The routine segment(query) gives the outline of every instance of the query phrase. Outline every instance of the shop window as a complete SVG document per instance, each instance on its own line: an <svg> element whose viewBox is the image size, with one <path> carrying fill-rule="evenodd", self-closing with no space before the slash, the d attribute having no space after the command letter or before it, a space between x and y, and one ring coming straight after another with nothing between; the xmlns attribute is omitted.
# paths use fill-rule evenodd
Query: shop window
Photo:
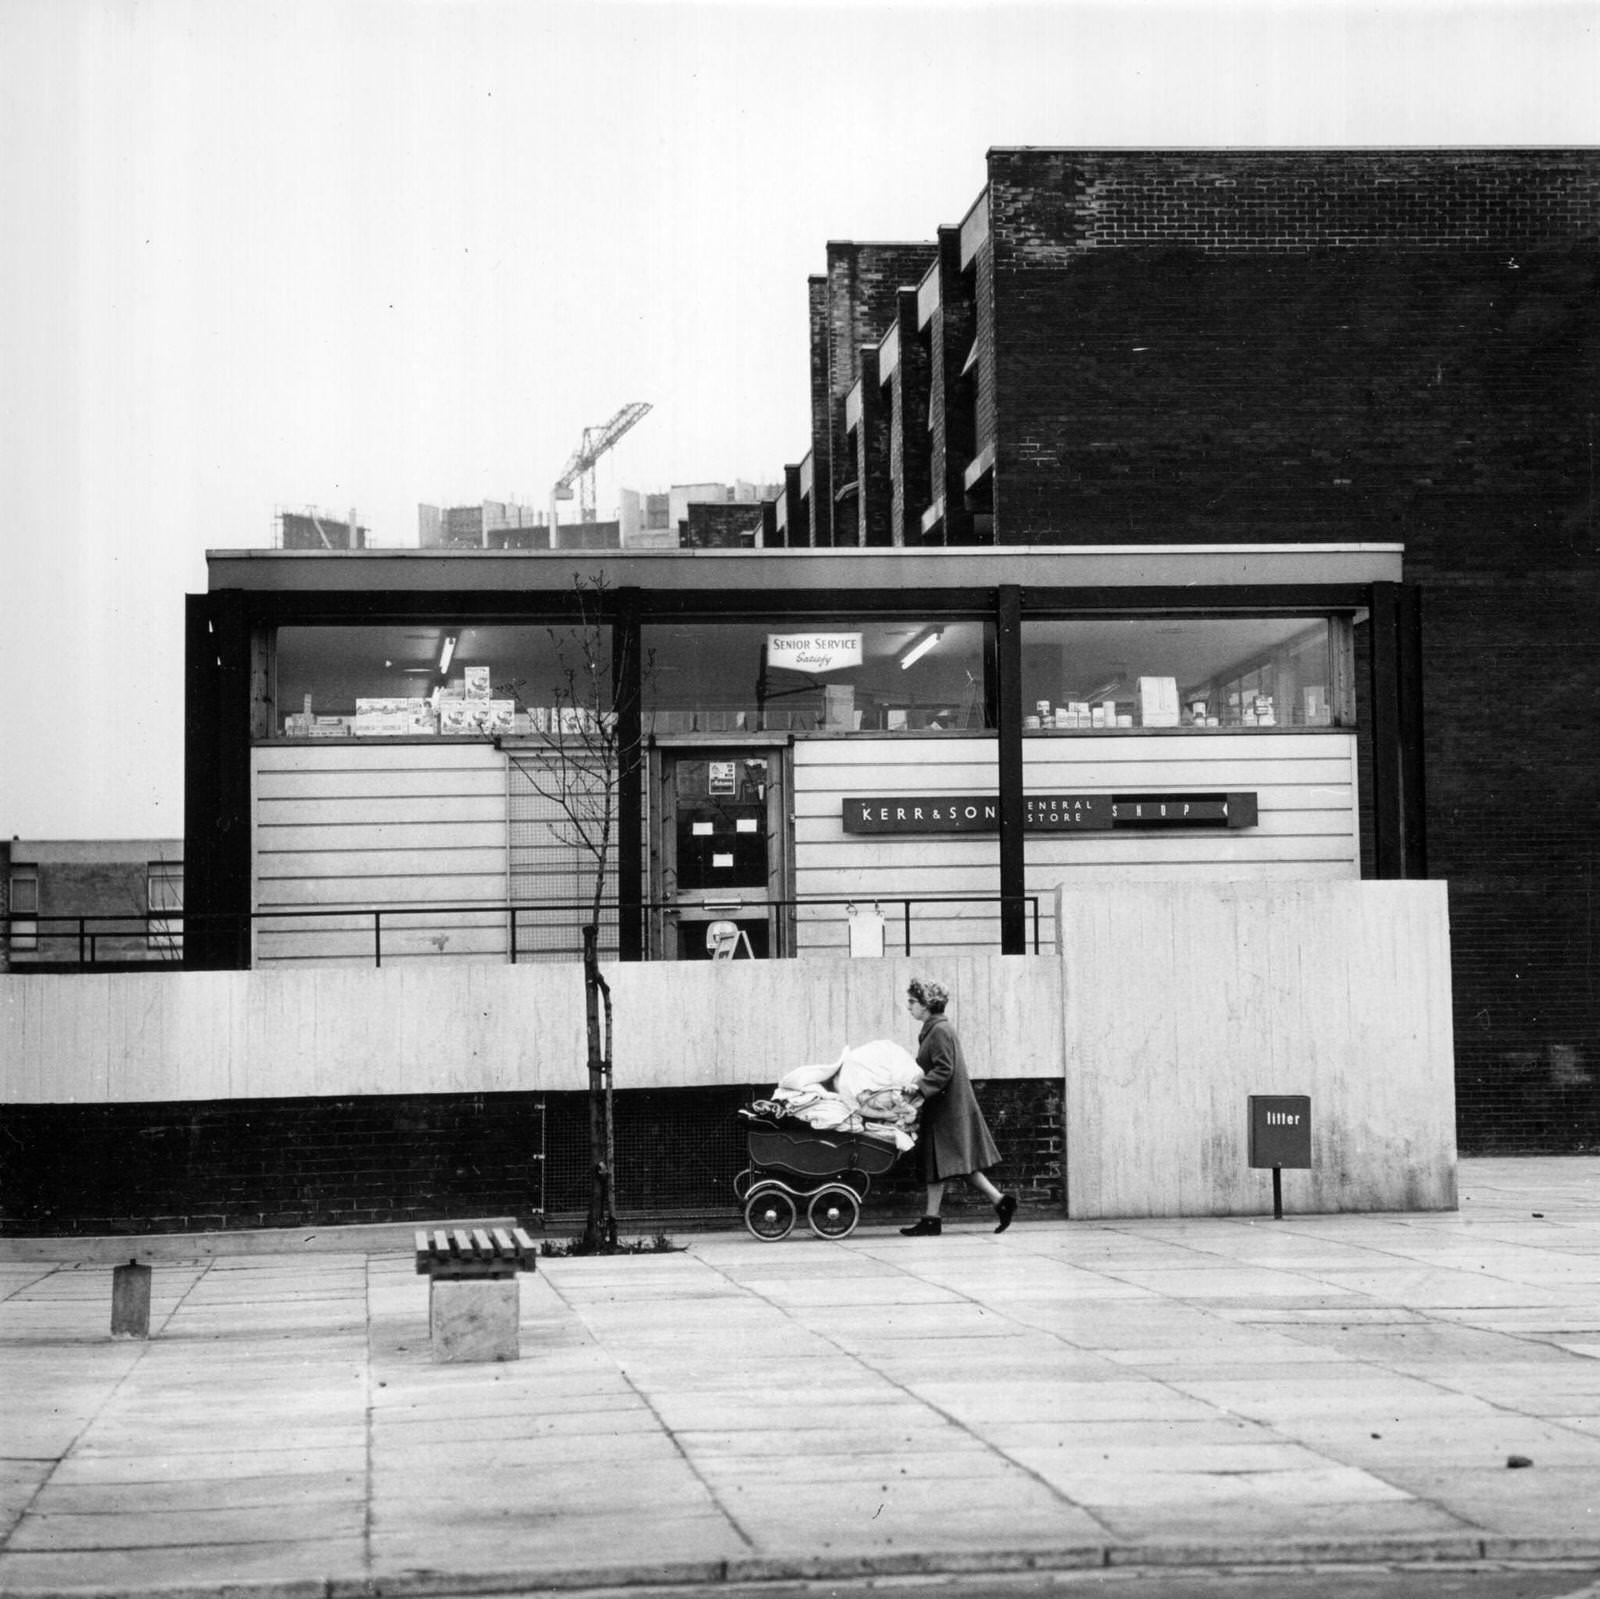
<svg viewBox="0 0 1600 1599"><path fill-rule="evenodd" d="M644 630L646 732L658 735L817 731L925 732L984 728L984 625L979 620L844 620L821 623L748 622L651 625Z"/></svg>
<svg viewBox="0 0 1600 1599"><path fill-rule="evenodd" d="M483 736L549 732L576 715L607 711L611 687L611 641L609 628L419 623L388 626L280 627L267 666L268 736L305 738Z"/></svg>
<svg viewBox="0 0 1600 1599"><path fill-rule="evenodd" d="M1025 727L1077 730L1148 729L1256 729L1353 725L1348 625L1327 618L1132 618L1032 621L1024 623L1023 680Z"/></svg>
<svg viewBox="0 0 1600 1599"><path fill-rule="evenodd" d="M36 917L39 907L39 887L37 870L32 868L16 868L11 871L9 881L9 908L12 918ZM38 924L31 920L14 920L9 923L10 948L15 952L32 952L38 949Z"/></svg>

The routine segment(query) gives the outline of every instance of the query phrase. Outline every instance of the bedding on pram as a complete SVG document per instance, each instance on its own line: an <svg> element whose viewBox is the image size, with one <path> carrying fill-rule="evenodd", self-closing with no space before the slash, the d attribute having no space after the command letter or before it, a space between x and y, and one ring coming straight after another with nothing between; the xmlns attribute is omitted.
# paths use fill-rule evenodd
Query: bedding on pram
<svg viewBox="0 0 1600 1599"><path fill-rule="evenodd" d="M907 1100L907 1092L916 1086L921 1075L914 1058L904 1047L890 1040L879 1040L855 1047L846 1047L833 1063L799 1066L784 1074L769 1097L753 1103L751 1113L776 1119L793 1118L821 1130L858 1133L893 1144L903 1152L915 1145L918 1107Z"/></svg>

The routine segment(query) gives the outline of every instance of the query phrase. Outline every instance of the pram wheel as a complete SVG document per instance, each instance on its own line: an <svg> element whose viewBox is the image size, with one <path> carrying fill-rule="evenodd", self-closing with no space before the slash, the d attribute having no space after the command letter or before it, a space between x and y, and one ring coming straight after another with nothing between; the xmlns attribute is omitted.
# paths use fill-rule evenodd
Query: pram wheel
<svg viewBox="0 0 1600 1599"><path fill-rule="evenodd" d="M821 1189L811 1200L808 1210L808 1222L814 1234L820 1238L838 1240L848 1237L855 1230L860 1218L859 1200L851 1189L841 1184Z"/></svg>
<svg viewBox="0 0 1600 1599"><path fill-rule="evenodd" d="M739 1172L734 1178L732 1184L736 1198L742 1204L748 1196L749 1191L755 1180L755 1174L752 1168L746 1167Z"/></svg>
<svg viewBox="0 0 1600 1599"><path fill-rule="evenodd" d="M795 1202L780 1186L763 1185L752 1192L747 1199L744 1213L747 1229L754 1237L767 1241L777 1241L787 1236L794 1227L797 1215Z"/></svg>

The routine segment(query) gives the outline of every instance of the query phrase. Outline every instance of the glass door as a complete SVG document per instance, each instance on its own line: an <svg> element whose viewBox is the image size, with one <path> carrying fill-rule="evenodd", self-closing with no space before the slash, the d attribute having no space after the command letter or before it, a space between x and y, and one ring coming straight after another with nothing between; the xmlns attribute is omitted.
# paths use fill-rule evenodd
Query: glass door
<svg viewBox="0 0 1600 1599"><path fill-rule="evenodd" d="M659 822L655 841L652 958L678 960L765 958L784 954L783 912L784 850L781 750L744 748L725 751L664 749L659 752Z"/></svg>

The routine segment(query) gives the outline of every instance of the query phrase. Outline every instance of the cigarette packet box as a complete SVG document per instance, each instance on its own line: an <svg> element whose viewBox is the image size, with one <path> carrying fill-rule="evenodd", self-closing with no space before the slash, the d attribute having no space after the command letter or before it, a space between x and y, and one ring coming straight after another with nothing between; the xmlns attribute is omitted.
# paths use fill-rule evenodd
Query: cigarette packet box
<svg viewBox="0 0 1600 1599"><path fill-rule="evenodd" d="M395 697L357 698L354 731L357 736L402 736L419 731L419 720L426 718L427 730L431 732L431 714L426 701Z"/></svg>
<svg viewBox="0 0 1600 1599"><path fill-rule="evenodd" d="M439 730L441 734L453 736L485 736L512 731L514 701L510 700L441 700Z"/></svg>
<svg viewBox="0 0 1600 1599"><path fill-rule="evenodd" d="M1142 677L1138 681L1141 726L1147 727L1174 727L1179 725L1179 711L1177 683L1174 677Z"/></svg>

